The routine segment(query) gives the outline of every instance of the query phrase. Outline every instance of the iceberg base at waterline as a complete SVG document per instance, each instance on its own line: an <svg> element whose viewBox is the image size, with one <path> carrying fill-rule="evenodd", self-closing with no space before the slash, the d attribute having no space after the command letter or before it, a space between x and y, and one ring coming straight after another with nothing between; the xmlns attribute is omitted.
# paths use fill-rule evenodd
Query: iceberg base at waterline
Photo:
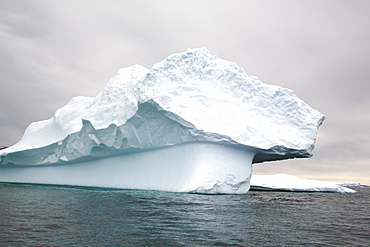
<svg viewBox="0 0 370 247"><path fill-rule="evenodd" d="M51 165L1 166L0 178L1 182L61 185L129 189L155 190L177 192L186 192L210 194L239 194L246 193L250 186L249 181L251 176L254 153L246 150L214 143L189 143L185 144L141 152L115 156L74 163L62 163Z"/></svg>

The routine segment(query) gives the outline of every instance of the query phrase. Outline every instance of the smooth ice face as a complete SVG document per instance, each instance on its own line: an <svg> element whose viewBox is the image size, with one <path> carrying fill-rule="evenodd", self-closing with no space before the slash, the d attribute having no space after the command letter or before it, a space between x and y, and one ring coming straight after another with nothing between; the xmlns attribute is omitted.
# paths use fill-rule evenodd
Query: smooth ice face
<svg viewBox="0 0 370 247"><path fill-rule="evenodd" d="M295 176L287 174L277 174L273 175L253 175L250 181L251 190L283 191L309 192L328 192L351 193L355 193L356 191L342 186L332 182L321 181L315 180L301 179Z"/></svg>
<svg viewBox="0 0 370 247"><path fill-rule="evenodd" d="M224 146L224 150L242 150L248 153L245 165L247 170L251 170L251 164L265 161L312 156L318 128L324 119L323 115L310 107L293 94L291 90L262 83L257 77L249 76L234 63L223 60L211 54L205 48L189 50L183 53L173 54L163 61L156 64L149 70L139 65L121 69L96 97L75 97L67 105L56 111L54 117L48 120L32 123L27 129L21 140L13 146L0 151L0 168L17 165L28 166L68 164L73 166L85 162L97 164L100 159L143 153L167 147L176 147L191 143L212 144ZM246 177L238 182L230 182L230 178L238 177L238 173L230 173L225 177L224 163L234 171L238 170L236 163L230 162L223 163L212 162L207 171L216 179L211 187L221 184L228 184L232 187L241 181L249 181ZM212 149L207 149L211 161L214 154ZM203 191L212 191L207 185ZM163 155L163 162L169 158ZM205 184L204 178L200 184ZM203 163L208 159L203 158Z"/></svg>
<svg viewBox="0 0 370 247"><path fill-rule="evenodd" d="M251 165L254 153L247 150L238 149L224 145L209 143L188 143L185 144L141 152L107 157L103 159L95 159L83 162L33 166L3 166L0 170L0 181L5 182L31 183L99 187L130 189L158 190L176 192L184 192L208 194L239 194L246 193L249 189L249 182L252 170Z"/></svg>

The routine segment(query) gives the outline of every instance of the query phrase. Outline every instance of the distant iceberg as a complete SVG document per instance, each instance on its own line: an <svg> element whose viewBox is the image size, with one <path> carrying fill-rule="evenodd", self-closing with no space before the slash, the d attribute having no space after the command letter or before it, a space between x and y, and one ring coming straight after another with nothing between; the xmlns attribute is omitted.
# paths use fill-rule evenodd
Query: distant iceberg
<svg viewBox="0 0 370 247"><path fill-rule="evenodd" d="M74 98L65 106L58 110L51 119L32 123L26 130L21 140L11 147L0 150L0 181L7 182L53 184L134 189L145 189L202 193L244 193L249 190L252 163L294 158L312 157L318 128L324 120L324 116L295 96L291 90L276 86L264 84L254 76L248 76L245 71L234 63L226 61L210 54L205 47L175 54L147 69L140 65L120 69L100 93L95 97L78 96Z"/></svg>
<svg viewBox="0 0 370 247"><path fill-rule="evenodd" d="M339 184L331 182L322 181L314 180L302 179L292 175L286 174L277 174L273 175L253 175L250 181L250 190L277 191L281 191L304 192L328 192L351 193L357 193L354 190L344 187Z"/></svg>
<svg viewBox="0 0 370 247"><path fill-rule="evenodd" d="M347 187L362 187L361 183L359 182L349 182L345 183L341 183L337 184L340 186Z"/></svg>

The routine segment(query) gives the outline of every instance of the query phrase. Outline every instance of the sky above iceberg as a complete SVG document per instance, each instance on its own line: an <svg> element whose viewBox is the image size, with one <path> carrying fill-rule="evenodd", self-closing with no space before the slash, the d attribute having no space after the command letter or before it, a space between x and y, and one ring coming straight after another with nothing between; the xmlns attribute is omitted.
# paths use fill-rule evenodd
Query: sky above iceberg
<svg viewBox="0 0 370 247"><path fill-rule="evenodd" d="M320 129L313 158L264 163L254 166L254 174L286 173L313 179L344 181L358 181L370 185L370 130L370 96L369 70L370 66L370 52L368 42L370 38L369 19L370 1L283 1L122 1L69 1L40 1L0 0L0 105L0 145L10 146L20 139L25 129L31 122L50 118L58 108L64 105L73 97L78 95L95 96L116 73L121 68L140 63L148 68L175 52L181 52L190 47L205 47L221 58L235 62L250 75L256 75L264 82L292 89L297 96L327 117Z"/></svg>

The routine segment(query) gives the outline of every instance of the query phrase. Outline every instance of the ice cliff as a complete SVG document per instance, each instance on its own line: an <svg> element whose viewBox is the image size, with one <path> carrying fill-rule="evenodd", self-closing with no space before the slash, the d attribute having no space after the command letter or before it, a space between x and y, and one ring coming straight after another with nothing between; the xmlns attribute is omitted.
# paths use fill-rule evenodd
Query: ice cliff
<svg viewBox="0 0 370 247"><path fill-rule="evenodd" d="M141 152L192 143L210 143L224 145L252 153L253 163L283 159L308 157L312 156L318 128L324 120L324 116L310 107L287 89L277 86L264 84L256 76L248 76L243 69L234 63L226 61L210 54L206 48L189 49L185 52L175 54L147 69L139 65L120 69L100 93L95 97L76 96L65 106L58 110L51 119L32 123L26 130L21 140L13 146L0 151L0 166L26 165L31 166L72 163Z"/></svg>

